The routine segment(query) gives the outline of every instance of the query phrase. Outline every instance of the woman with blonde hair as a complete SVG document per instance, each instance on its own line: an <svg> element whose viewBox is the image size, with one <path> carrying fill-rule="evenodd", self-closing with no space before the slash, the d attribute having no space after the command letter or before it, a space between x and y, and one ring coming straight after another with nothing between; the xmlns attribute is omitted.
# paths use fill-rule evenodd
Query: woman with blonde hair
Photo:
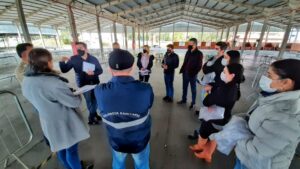
<svg viewBox="0 0 300 169"><path fill-rule="evenodd" d="M144 45L143 48L143 52L140 52L137 57L138 57L137 64L137 65L139 69L139 80L143 82L148 82L150 77L151 69L153 65L154 56L150 54L150 47L148 45Z"/></svg>

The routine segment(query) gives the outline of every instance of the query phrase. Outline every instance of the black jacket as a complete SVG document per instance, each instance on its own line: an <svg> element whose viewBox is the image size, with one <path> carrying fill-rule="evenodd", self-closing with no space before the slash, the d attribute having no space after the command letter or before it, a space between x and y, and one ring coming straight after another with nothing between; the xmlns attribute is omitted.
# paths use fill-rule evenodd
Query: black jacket
<svg viewBox="0 0 300 169"><path fill-rule="evenodd" d="M224 125L230 120L231 116L231 111L234 106L235 103L238 99L238 85L235 83L227 83L229 84L224 84L218 87L213 87L211 93L206 96L203 102L203 105L207 107L209 107L215 105L225 108L224 119L220 120L210 120L210 122L211 122L218 125Z"/></svg>
<svg viewBox="0 0 300 169"><path fill-rule="evenodd" d="M170 54L166 53L162 62L162 64L166 64L168 67L168 69L164 69L164 73L167 74L174 74L175 70L179 65L179 58L177 54L173 52L169 55Z"/></svg>
<svg viewBox="0 0 300 169"><path fill-rule="evenodd" d="M150 55L149 58L149 63L146 69L150 71L151 73L151 69L153 65L154 56L152 55ZM143 68L141 60L142 56L142 53L139 53L137 57L138 57L137 64L137 65L140 71L142 68Z"/></svg>
<svg viewBox="0 0 300 169"><path fill-rule="evenodd" d="M224 56L222 56L220 57L215 61L213 65L209 66L207 66L207 62L203 65L203 73L206 74L210 73L215 72L216 75L214 81L215 79L215 83L209 84L215 87L223 85L225 83L221 80L220 76L223 71L225 66L222 65L222 58L223 60ZM214 59L212 58L211 58L207 61L212 61Z"/></svg>
<svg viewBox="0 0 300 169"><path fill-rule="evenodd" d="M190 76L196 76L201 69L202 67L203 56L202 52L197 49L194 51L187 51L185 57L184 62L180 70L180 73L186 73Z"/></svg>

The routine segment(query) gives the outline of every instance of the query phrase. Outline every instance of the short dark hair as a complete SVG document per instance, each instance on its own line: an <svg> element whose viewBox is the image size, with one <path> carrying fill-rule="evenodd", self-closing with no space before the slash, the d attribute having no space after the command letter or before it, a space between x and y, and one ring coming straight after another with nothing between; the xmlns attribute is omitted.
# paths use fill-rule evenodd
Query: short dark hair
<svg viewBox="0 0 300 169"><path fill-rule="evenodd" d="M36 48L32 50L31 50L29 54L29 65L32 70L36 73L41 72L49 72L53 71L48 67L48 62L52 60L52 56L50 52L48 50L41 48Z"/></svg>
<svg viewBox="0 0 300 169"><path fill-rule="evenodd" d="M240 59L241 61L240 56L240 52L236 50L231 50L226 52L227 54L230 58L229 64L237 63L240 64Z"/></svg>
<svg viewBox="0 0 300 169"><path fill-rule="evenodd" d="M87 50L87 44L83 42L76 42L75 45L83 45Z"/></svg>
<svg viewBox="0 0 300 169"><path fill-rule="evenodd" d="M299 74L300 70L300 60L294 59L285 59L283 60L279 60L272 63L271 66L274 72L282 79L288 78L294 81L294 89L292 90L299 90L300 88L300 78Z"/></svg>
<svg viewBox="0 0 300 169"><path fill-rule="evenodd" d="M228 46L226 42L225 42L219 41L221 42L217 42L216 45L217 46L219 46L221 50L225 50L224 51L226 50Z"/></svg>
<svg viewBox="0 0 300 169"><path fill-rule="evenodd" d="M27 50L27 47L32 47L34 46L30 43L20 43L22 44L18 44L16 47L16 50L19 57L22 58L22 53Z"/></svg>
<svg viewBox="0 0 300 169"><path fill-rule="evenodd" d="M192 38L188 40L194 42L194 45L195 43L197 47L198 42L196 38Z"/></svg>
<svg viewBox="0 0 300 169"><path fill-rule="evenodd" d="M173 49L174 49L174 45L172 44L168 44L167 47Z"/></svg>

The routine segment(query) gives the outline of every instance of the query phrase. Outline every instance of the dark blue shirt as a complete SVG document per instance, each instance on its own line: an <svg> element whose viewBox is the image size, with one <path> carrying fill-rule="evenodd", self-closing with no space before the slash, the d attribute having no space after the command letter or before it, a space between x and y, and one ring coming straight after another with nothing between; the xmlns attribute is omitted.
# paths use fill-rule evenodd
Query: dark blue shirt
<svg viewBox="0 0 300 169"><path fill-rule="evenodd" d="M154 96L152 88L150 84L134 80L134 78L130 76L116 76L118 77L113 77L111 81L107 83L98 85L95 89L95 94L99 110L104 123L106 124L107 132L110 144L115 151L126 153L138 153L142 151L147 145L150 139L151 122L150 109L152 107Z"/></svg>
<svg viewBox="0 0 300 169"><path fill-rule="evenodd" d="M98 84L100 83L99 76L103 71L99 62L97 58L89 54L86 60L84 60L81 56L77 55L72 56L69 61L65 62L59 62L59 65L62 72L65 73L72 69L73 68L75 72L76 76L76 82L79 88L85 85L93 85ZM94 75L89 75L85 72L83 70L83 62L87 62L95 65L95 68Z"/></svg>

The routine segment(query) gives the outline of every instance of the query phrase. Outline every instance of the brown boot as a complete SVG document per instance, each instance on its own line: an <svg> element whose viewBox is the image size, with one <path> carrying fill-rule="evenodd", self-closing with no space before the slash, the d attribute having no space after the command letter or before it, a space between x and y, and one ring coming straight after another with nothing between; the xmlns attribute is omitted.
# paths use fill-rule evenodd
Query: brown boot
<svg viewBox="0 0 300 169"><path fill-rule="evenodd" d="M215 151L216 147L217 146L216 141L208 141L203 151L199 153L194 153L194 155L198 158L202 159L209 163L211 163L212 159L212 156Z"/></svg>
<svg viewBox="0 0 300 169"><path fill-rule="evenodd" d="M188 147L193 151L202 151L207 143L208 139L204 139L200 137L202 136L199 136L198 139L198 143L194 145Z"/></svg>

